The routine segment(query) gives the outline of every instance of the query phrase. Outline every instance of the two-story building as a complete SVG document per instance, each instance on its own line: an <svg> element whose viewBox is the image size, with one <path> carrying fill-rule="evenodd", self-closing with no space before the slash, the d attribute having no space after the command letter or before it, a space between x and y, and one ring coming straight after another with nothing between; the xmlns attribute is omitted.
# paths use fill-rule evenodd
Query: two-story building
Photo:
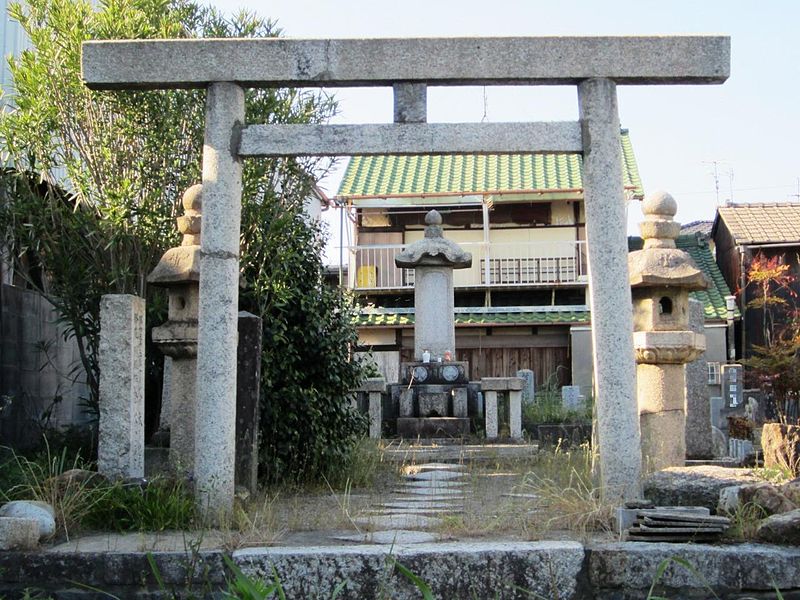
<svg viewBox="0 0 800 600"><path fill-rule="evenodd" d="M360 344L372 350L372 356L390 381L397 381L400 362L413 358L413 271L395 268L394 257L408 244L422 238L425 212L435 207L443 216L445 235L473 254L472 267L454 272L456 316L456 359L470 362L470 378L510 375L523 368L533 369L539 386L546 381L558 385L579 383L589 391L591 384L591 348L581 154L513 154L509 155L369 156L351 158L336 199L347 204L354 219L354 242L348 253L348 286L359 294L365 306L360 319ZM621 134L625 187L629 200L642 198L643 192L627 129Z"/></svg>
<svg viewBox="0 0 800 600"><path fill-rule="evenodd" d="M523 368L533 369L538 385L580 385L583 394L590 395L592 383L592 359L581 154L514 154L510 155L376 156L352 157L345 172L336 200L347 205L354 223L354 239L346 254L347 286L359 295L363 305L359 325L361 348L369 351L388 380L397 382L400 362L411 360L413 351L413 271L395 268L394 258L405 246L422 238L425 213L433 207L443 214L445 235L473 254L472 268L454 271L456 338L455 359L469 361L471 381L487 376L508 376ZM710 252L707 237L693 235L680 237L678 244L688 251L714 284L709 290L692 294L704 302L709 338L709 384L725 358L725 296L729 293ZM641 200L643 191L627 129L621 131L623 172L628 200Z"/></svg>

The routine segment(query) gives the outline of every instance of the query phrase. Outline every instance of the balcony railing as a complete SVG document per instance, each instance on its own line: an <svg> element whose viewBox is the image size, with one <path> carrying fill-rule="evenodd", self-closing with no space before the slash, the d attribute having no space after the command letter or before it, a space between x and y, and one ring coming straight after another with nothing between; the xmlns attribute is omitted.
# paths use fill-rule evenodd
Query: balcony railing
<svg viewBox="0 0 800 600"><path fill-rule="evenodd" d="M460 245L473 256L472 268L454 271L454 287L548 287L586 283L586 247L583 241L551 241L546 242L494 243L461 243ZM349 247L349 283L351 288L358 290L383 290L412 288L414 284L414 270L396 268L394 259L406 246L397 244Z"/></svg>

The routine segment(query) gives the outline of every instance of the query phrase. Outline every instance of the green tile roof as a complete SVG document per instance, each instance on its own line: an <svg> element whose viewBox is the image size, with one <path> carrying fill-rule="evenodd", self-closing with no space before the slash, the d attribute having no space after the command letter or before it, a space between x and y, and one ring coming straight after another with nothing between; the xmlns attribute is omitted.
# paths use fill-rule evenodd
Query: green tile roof
<svg viewBox="0 0 800 600"><path fill-rule="evenodd" d="M530 191L543 192L583 190L581 154L553 153L549 154L425 155L395 156L355 156L350 159L337 196L349 198L370 197L415 196L430 194L471 194ZM643 197L642 186L628 131L623 129L620 138L623 157L623 173L625 187L633 191L636 197Z"/></svg>
<svg viewBox="0 0 800 600"><path fill-rule="evenodd" d="M676 246L688 252L697 265L706 275L711 282L710 287L705 290L690 292L691 297L703 302L705 309L705 316L707 320L726 320L727 314L725 296L732 294L712 254L707 239L702 236L691 235L680 235L676 240ZM641 249L644 241L638 237L630 237L629 242L629 250L636 250ZM736 317L740 316L737 308Z"/></svg>
<svg viewBox="0 0 800 600"><path fill-rule="evenodd" d="M455 316L455 325L460 326L539 325L574 324L584 324L589 322L589 310L576 309L539 311L528 307L516 307L497 309L477 309L473 312L461 312L467 309L457 309ZM411 327L414 323L414 313L404 309L383 308L362 311L357 320L357 325L361 327Z"/></svg>

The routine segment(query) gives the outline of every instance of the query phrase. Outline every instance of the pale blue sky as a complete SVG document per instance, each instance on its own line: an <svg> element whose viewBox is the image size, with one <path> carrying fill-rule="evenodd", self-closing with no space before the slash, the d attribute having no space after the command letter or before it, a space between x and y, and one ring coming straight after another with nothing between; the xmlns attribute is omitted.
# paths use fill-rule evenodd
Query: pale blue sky
<svg viewBox="0 0 800 600"><path fill-rule="evenodd" d="M799 164L795 148L800 138L800 33L800 3L796 0L750 2L740 0L668 1L495 0L491 2L467 0L406 0L402 2L355 0L274 0L266 4L255 0L215 0L225 12L241 6L277 20L289 37L397 37L469 35L482 36L505 35L725 33L732 36L731 78L721 86L677 86L619 87L621 125L629 129L646 191L666 188L679 202L678 220L713 219L716 196L712 161L719 161L720 200L777 202L791 200L798 191ZM488 120L497 121L576 119L578 110L574 88L491 88L487 88ZM484 113L483 89L440 88L429 91L429 121L480 121ZM387 89L365 91L337 90L342 105L338 122L387 122L391 120L391 95ZM326 192L335 194L337 179L325 183ZM638 221L637 211L632 211L631 222Z"/></svg>

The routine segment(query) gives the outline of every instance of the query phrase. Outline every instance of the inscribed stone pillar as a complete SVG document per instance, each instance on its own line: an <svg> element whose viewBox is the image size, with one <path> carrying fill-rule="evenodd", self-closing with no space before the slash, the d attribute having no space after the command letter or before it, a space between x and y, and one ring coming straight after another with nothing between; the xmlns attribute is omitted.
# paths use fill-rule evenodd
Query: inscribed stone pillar
<svg viewBox="0 0 800 600"><path fill-rule="evenodd" d="M535 399L535 373L530 369L521 369L517 371L516 376L523 379L522 399L522 403L524 406L528 406L534 403Z"/></svg>
<svg viewBox="0 0 800 600"><path fill-rule="evenodd" d="M414 290L415 314L414 330L415 334L415 359L420 361L423 353L427 348L433 358L443 357L446 352L455 352L454 301L453 270L449 267L418 266L415 271L415 286Z"/></svg>
<svg viewBox="0 0 800 600"><path fill-rule="evenodd" d="M710 459L714 456L713 446L712 429L707 366L706 358L702 355L685 366L686 387L686 456L690 459ZM689 329L697 334L704 335L704 307L702 302L690 298L689 305Z"/></svg>
<svg viewBox="0 0 800 600"><path fill-rule="evenodd" d="M212 522L231 512L233 507L235 467L236 377L238 312L239 262L242 167L234 142L244 124L244 89L233 83L211 83L207 89L205 131L202 175L204 215L201 248L195 447L196 500L202 513Z"/></svg>
<svg viewBox="0 0 800 600"><path fill-rule="evenodd" d="M626 214L621 164L620 131L615 82L607 79L596 78L583 81L578 85L583 144L583 173L588 261L589 293L592 321L593 359L596 391L597 431L601 492L606 500L631 500L640 497L641 464L639 423L636 399L635 368L632 333L633 327L631 296L628 282Z"/></svg>
<svg viewBox="0 0 800 600"><path fill-rule="evenodd" d="M492 440L497 439L499 432L498 397L497 391L484 391L485 433L487 439Z"/></svg>
<svg viewBox="0 0 800 600"><path fill-rule="evenodd" d="M101 300L100 313L101 328L99 350L99 408L100 412L98 450L98 471L109 478L144 477L144 390L145 368L145 299L130 295L104 295Z"/></svg>
<svg viewBox="0 0 800 600"><path fill-rule="evenodd" d="M262 319L257 316L242 310L239 314L238 329L239 336L238 345L236 412L236 461L235 484L246 487L253 496L257 491L260 410L259 402L260 394L260 375L262 340Z"/></svg>

